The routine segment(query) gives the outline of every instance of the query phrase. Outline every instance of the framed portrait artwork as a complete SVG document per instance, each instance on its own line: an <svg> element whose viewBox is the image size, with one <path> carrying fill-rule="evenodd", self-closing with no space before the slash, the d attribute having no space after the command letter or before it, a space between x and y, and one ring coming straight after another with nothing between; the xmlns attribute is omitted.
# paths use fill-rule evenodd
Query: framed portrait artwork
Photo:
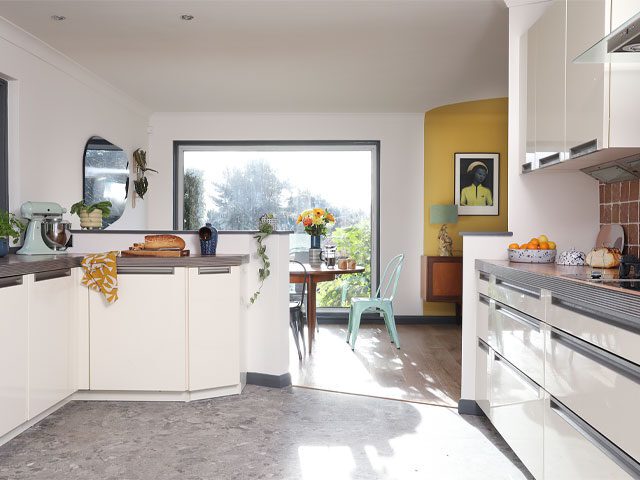
<svg viewBox="0 0 640 480"><path fill-rule="evenodd" d="M458 215L499 215L499 153L455 153L455 197L454 201L458 208Z"/></svg>

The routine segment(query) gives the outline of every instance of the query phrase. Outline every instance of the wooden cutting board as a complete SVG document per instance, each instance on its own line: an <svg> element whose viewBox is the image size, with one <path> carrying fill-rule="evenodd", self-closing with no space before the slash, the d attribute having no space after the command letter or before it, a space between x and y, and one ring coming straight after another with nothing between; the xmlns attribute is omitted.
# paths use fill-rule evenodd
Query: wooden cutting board
<svg viewBox="0 0 640 480"><path fill-rule="evenodd" d="M121 252L123 257L182 257L191 255L189 250L125 250Z"/></svg>

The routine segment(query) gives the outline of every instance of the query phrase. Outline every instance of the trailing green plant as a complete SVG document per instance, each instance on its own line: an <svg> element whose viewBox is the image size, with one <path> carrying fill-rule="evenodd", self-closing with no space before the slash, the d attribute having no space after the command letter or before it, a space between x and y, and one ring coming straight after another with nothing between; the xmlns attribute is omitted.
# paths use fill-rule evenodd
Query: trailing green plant
<svg viewBox="0 0 640 480"><path fill-rule="evenodd" d="M70 209L70 213L79 215L83 211L90 213L95 210L100 210L102 213L102 217L105 218L110 215L112 203L109 201L103 201L88 205L85 204L84 201L79 201L72 205Z"/></svg>
<svg viewBox="0 0 640 480"><path fill-rule="evenodd" d="M11 213L6 211L0 210L0 238L9 237L13 238L13 242L15 245L18 241L22 232L26 229L23 223L15 217L15 215Z"/></svg>
<svg viewBox="0 0 640 480"><path fill-rule="evenodd" d="M257 254L259 259L262 263L262 267L258 271L259 286L249 300L251 304L255 303L260 293L265 280L270 276L270 261L268 256L266 253L266 246L263 242L273 231L273 227L267 223L260 223L259 231L254 237L257 241L258 246L257 249Z"/></svg>
<svg viewBox="0 0 640 480"><path fill-rule="evenodd" d="M142 199L147 192L149 184L145 174L148 171L158 173L156 169L147 168L146 151L139 148L133 152L133 156L135 164L136 178L134 181L134 188L137 195Z"/></svg>

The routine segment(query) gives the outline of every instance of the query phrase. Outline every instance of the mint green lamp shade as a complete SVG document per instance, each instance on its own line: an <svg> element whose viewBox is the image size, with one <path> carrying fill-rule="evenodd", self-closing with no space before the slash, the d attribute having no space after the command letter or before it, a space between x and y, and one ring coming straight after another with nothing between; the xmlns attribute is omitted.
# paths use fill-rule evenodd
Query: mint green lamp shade
<svg viewBox="0 0 640 480"><path fill-rule="evenodd" d="M458 217L458 209L457 205L432 205L430 208L430 224L453 224L457 223Z"/></svg>

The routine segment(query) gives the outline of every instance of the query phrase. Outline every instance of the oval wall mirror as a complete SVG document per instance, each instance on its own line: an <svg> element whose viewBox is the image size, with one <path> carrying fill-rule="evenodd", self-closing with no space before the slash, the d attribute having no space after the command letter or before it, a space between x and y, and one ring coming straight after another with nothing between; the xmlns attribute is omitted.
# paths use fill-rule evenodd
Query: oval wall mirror
<svg viewBox="0 0 640 480"><path fill-rule="evenodd" d="M112 205L110 215L103 219L102 228L106 228L121 217L125 208L128 191L129 169L128 157L121 148L98 136L93 136L87 141L84 154L83 199L85 204L89 205L104 201L110 201Z"/></svg>

